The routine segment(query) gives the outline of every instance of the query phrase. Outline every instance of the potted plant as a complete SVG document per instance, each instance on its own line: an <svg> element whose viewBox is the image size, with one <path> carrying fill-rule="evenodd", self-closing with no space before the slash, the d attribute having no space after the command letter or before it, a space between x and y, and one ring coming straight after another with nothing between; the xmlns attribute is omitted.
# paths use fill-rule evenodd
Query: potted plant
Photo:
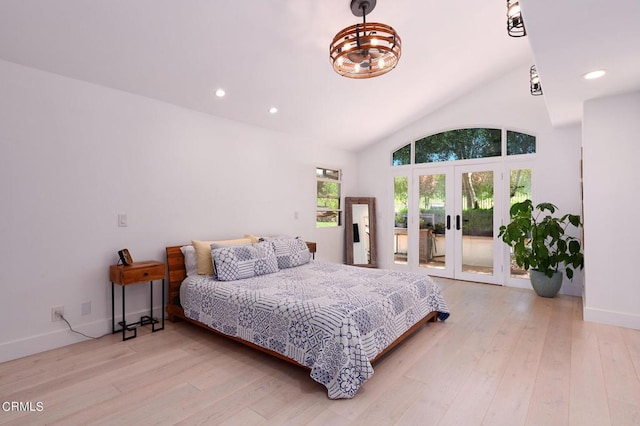
<svg viewBox="0 0 640 426"><path fill-rule="evenodd" d="M566 277L572 280L575 269L584 267L584 256L582 252L580 240L565 233L570 225L578 228L582 225L579 215L567 214L560 217L552 216L558 208L550 203L541 203L534 207L531 200L526 200L512 205L510 212L511 221L508 225L500 227L499 238L513 249L514 258L518 266L530 271L530 277L532 285L537 294L544 297L554 297L560 289L562 282L563 275L558 269L559 265L564 264Z"/></svg>

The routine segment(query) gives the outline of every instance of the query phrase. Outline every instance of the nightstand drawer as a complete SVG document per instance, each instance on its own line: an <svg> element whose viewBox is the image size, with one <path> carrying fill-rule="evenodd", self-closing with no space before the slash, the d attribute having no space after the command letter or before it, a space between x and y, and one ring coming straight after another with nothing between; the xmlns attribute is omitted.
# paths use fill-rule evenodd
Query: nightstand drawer
<svg viewBox="0 0 640 426"><path fill-rule="evenodd" d="M157 280L165 278L165 264L161 262L151 261L145 261L141 262L135 262L129 266L119 265L112 265L110 268L110 280L115 283L122 285L134 284L140 282Z"/></svg>

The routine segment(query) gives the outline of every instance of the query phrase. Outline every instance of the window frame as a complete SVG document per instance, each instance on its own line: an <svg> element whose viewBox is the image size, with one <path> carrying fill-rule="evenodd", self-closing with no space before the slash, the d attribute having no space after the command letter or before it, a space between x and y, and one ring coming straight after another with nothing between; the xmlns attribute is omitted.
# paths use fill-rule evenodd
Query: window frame
<svg viewBox="0 0 640 426"><path fill-rule="evenodd" d="M332 167L316 166L316 229L329 228L337 228L342 227L343 221L343 205L342 182L343 174L342 169ZM338 207L337 209L326 207L320 207L318 202L321 197L319 197L318 188L318 183L322 182L337 183L338 187L338 198L323 197L321 198L337 199L338 203ZM337 222L326 222L329 223L335 223L335 225L329 225L319 226L318 216L320 212L324 213L329 212L335 212L337 217ZM337 179L326 177L327 173L326 172L337 172Z"/></svg>

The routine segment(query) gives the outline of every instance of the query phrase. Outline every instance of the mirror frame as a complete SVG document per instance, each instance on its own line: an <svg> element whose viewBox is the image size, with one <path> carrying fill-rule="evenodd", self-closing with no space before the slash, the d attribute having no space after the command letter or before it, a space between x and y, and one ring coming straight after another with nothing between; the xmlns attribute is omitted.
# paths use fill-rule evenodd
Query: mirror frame
<svg viewBox="0 0 640 426"><path fill-rule="evenodd" d="M363 267L377 268L376 225L376 205L374 197L345 197L345 232L346 254L346 264ZM369 251L369 263L365 264L354 264L354 255L353 246L354 242L353 223L353 205L361 205L359 204L367 205L369 210L369 240L370 244Z"/></svg>

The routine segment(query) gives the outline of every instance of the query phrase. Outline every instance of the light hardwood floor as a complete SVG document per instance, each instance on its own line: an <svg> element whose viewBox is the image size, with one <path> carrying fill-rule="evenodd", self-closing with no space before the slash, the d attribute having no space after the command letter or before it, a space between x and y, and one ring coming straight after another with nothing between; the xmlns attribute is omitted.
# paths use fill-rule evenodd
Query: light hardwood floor
<svg viewBox="0 0 640 426"><path fill-rule="evenodd" d="M452 314L446 322L427 325L374 366L375 374L352 400L327 400L326 389L311 380L305 371L185 323L168 323L166 330L151 334L140 329L138 338L123 343L118 336L109 336L0 364L0 400L43 402L43 412L0 412L0 424L49 424L72 425L101 424L141 425L152 424L213 424L236 425L267 424L316 425L589 425L640 425L640 331L589 323L581 320L582 299L564 296L545 300L526 290L438 279Z"/></svg>

